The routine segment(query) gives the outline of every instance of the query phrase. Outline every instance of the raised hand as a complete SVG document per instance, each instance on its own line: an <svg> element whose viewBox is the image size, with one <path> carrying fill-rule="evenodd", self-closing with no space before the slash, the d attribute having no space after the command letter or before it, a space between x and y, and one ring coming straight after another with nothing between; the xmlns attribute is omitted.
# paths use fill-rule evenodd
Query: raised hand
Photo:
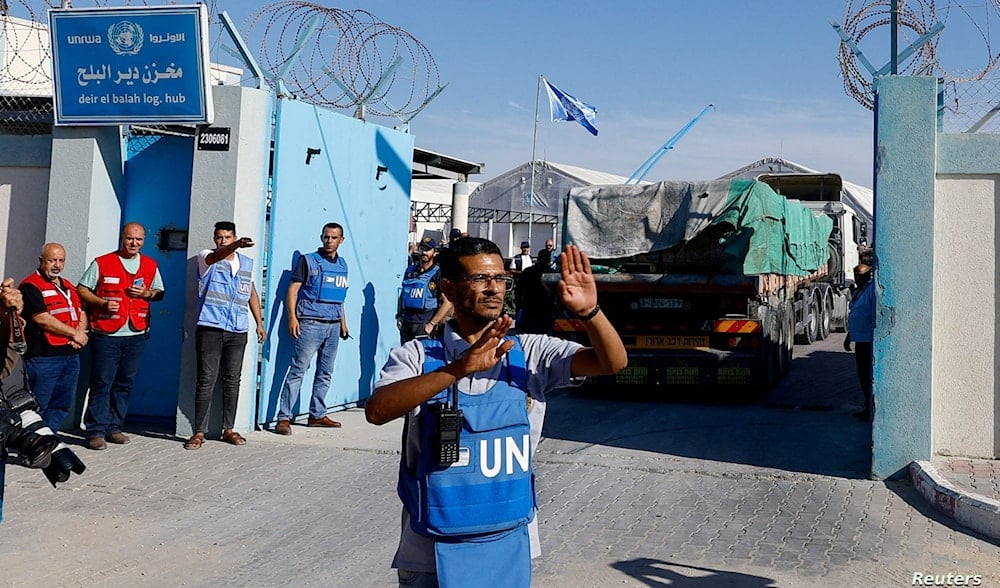
<svg viewBox="0 0 1000 588"><path fill-rule="evenodd" d="M593 277L589 257L574 245L570 244L565 249L560 256L561 274L558 290L560 300L566 309L576 314L582 314L591 311L597 304L597 288Z"/></svg>
<svg viewBox="0 0 1000 588"><path fill-rule="evenodd" d="M5 278L0 286L0 304L5 309L13 307L20 313L23 309L23 302L21 293L19 289L15 287L13 278Z"/></svg>
<svg viewBox="0 0 1000 588"><path fill-rule="evenodd" d="M494 367L513 346L513 341L504 339L513 322L510 316L504 315L497 319L486 329L478 340L458 359L454 363L465 375L488 370Z"/></svg>

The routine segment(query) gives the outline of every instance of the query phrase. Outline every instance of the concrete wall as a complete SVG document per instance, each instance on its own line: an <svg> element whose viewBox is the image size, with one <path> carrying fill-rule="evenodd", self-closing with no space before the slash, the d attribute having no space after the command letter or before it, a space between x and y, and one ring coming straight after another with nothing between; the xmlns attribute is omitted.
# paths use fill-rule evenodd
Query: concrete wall
<svg viewBox="0 0 1000 588"><path fill-rule="evenodd" d="M89 264L96 256L115 250L118 246L124 197L124 151L120 127L54 127L52 139L52 159L46 228L46 240L61 242L67 249L67 263L64 272L69 279L78 279Z"/></svg>
<svg viewBox="0 0 1000 588"><path fill-rule="evenodd" d="M933 277L936 268L934 212L936 201L934 182L936 135L936 82L935 78L886 76L878 80L876 127L876 191L874 248L876 257L875 283L878 303L873 351L875 360L873 368L876 409L873 426L873 473L880 478L903 476L911 460L930 458L934 333L931 313L938 306Z"/></svg>
<svg viewBox="0 0 1000 588"><path fill-rule="evenodd" d="M873 474L881 478L898 476L911 461L929 459L932 454L959 455L995 459L1000 457L1000 391L997 374L1000 364L1000 332L997 325L998 198L1000 194L1000 136L993 134L937 134L936 79L916 77L885 77L878 83L875 240L878 305L874 351L874 386L877 405L873 433Z"/></svg>
<svg viewBox="0 0 1000 588"><path fill-rule="evenodd" d="M51 136L12 136L0 137L0 152L4 153L4 167L0 168L0 232L4 237L0 242L0 276L21 279L36 267L38 254L46 236L46 208L49 185L49 167L51 155Z"/></svg>
<svg viewBox="0 0 1000 588"><path fill-rule="evenodd" d="M938 136L935 226L937 237L935 284L937 302L934 309L935 331L933 430L933 452L937 454L1000 458L1000 391L997 374L1000 333L997 326L997 285L998 217L997 200L1000 195L1000 136L993 134L943 134Z"/></svg>

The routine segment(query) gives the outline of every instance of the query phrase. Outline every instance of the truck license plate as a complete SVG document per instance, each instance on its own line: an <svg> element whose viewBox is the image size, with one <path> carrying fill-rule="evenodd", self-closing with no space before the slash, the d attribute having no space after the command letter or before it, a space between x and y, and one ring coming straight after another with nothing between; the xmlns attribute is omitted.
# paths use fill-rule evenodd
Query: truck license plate
<svg viewBox="0 0 1000 588"><path fill-rule="evenodd" d="M675 298L649 298L645 297L639 299L639 308L644 309L683 309L683 300Z"/></svg>
<svg viewBox="0 0 1000 588"><path fill-rule="evenodd" d="M721 385L748 385L752 383L753 372L750 368L730 367L720 367L717 371L717 383Z"/></svg>
<svg viewBox="0 0 1000 588"><path fill-rule="evenodd" d="M625 368L615 375L615 383L621 385L642 385L648 383L648 368L641 366L631 366Z"/></svg>
<svg viewBox="0 0 1000 588"><path fill-rule="evenodd" d="M696 367L672 367L663 369L664 383L668 385L686 386L699 384L699 369Z"/></svg>
<svg viewBox="0 0 1000 588"><path fill-rule="evenodd" d="M709 346L709 338L706 336L671 336L649 335L637 335L635 348L644 349L683 349L704 348Z"/></svg>

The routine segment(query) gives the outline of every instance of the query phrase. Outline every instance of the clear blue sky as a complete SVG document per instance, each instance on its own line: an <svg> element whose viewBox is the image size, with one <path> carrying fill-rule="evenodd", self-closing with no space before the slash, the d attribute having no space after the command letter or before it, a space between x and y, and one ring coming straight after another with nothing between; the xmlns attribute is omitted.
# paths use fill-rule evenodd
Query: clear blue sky
<svg viewBox="0 0 1000 588"><path fill-rule="evenodd" d="M598 109L596 138L574 122L551 122L543 91L537 137L537 158L628 176L650 155L710 103L716 105L649 174L646 179L709 179L765 157L782 157L810 167L842 174L847 179L870 187L872 183L873 115L845 93L837 59L839 40L829 22L844 20L844 0L561 0L488 2L484 0L368 0L349 5L320 0L319 4L346 10L360 8L414 36L431 52L447 89L410 123L418 147L485 164L485 173L470 179L484 181L530 160L538 75ZM215 0L241 27L258 8L271 3L260 0ZM870 36L862 48L877 68L889 61L888 34ZM984 66L973 59L962 64L969 70ZM957 0L938 0L938 13ZM233 61L216 49L213 60ZM950 21L946 32L958 36ZM390 126L396 121L371 119ZM854 0L855 10L866 2Z"/></svg>
<svg viewBox="0 0 1000 588"><path fill-rule="evenodd" d="M781 156L807 166L840 173L854 182L872 185L872 113L845 94L837 60L839 41L829 22L843 17L842 1L744 0L521 1L490 2L471 0L369 0L357 4L320 3L346 10L361 8L413 35L431 52L447 88L410 123L418 147L485 164L485 174L470 179L481 182L530 160L537 80L539 73L561 89L598 108L596 138L574 122L551 122L543 91L537 138L538 158L627 176L710 102L716 106L659 163L645 179L709 179L765 157ZM266 1L218 0L218 8L226 10L238 26Z"/></svg>

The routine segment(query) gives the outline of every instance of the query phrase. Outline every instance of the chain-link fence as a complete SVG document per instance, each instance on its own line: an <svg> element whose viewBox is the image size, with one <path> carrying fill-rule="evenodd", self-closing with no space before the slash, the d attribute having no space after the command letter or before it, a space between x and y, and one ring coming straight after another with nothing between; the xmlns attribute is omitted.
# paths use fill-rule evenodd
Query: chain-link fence
<svg viewBox="0 0 1000 588"><path fill-rule="evenodd" d="M30 19L15 17L0 9L0 134L49 134L53 119L51 68L47 26Z"/></svg>
<svg viewBox="0 0 1000 588"><path fill-rule="evenodd" d="M942 119L944 132L955 133L965 132L1000 133L1000 96L1000 75L973 81L947 82L942 83L943 114Z"/></svg>

